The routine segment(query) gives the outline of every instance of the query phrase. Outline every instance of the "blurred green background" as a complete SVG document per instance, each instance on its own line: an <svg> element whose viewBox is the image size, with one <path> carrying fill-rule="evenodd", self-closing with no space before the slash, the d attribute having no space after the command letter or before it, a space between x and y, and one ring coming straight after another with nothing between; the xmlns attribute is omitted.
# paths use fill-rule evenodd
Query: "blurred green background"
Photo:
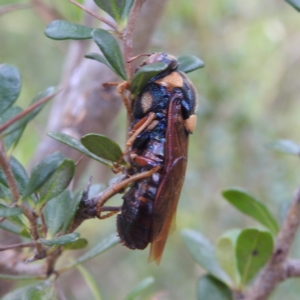
<svg viewBox="0 0 300 300"><path fill-rule="evenodd" d="M300 144L299 131L300 126L299 109L300 75L300 14L283 1L259 0L224 0L206 1L179 0L169 1L162 19L153 38L153 50L164 51L175 55L196 54L207 64L204 69L198 70L190 75L199 93L198 126L190 141L188 170L177 213L177 231L169 238L160 267L147 263L148 251L131 251L120 245L85 265L97 281L104 300L122 299L136 283L148 276L155 277L155 283L141 299L149 299L156 293L160 293L162 299L175 300L196 299L196 281L204 271L193 262L180 237L180 229L192 228L202 232L215 242L226 230L238 227L257 226L255 222L236 211L221 196L221 190L234 186L243 187L263 201L281 222L300 180L299 169L297 158L269 151L264 147L268 142L278 139L290 139ZM25 108L36 93L50 86L59 84L65 57L68 49L68 42L57 42L44 37L45 25L30 8L0 16L0 63L9 63L18 67L22 76L23 85L19 105ZM41 129L50 110L49 105L27 129L19 147L14 153L24 164L28 164L43 133ZM92 298L89 290L78 271L74 270L62 276L60 283L68 299ZM85 223L79 230L92 245L115 231L115 217L104 221L94 220ZM271 299L299 299L300 279L290 279L278 287ZM61 6L60 10L69 21L77 19L76 12L67 1L50 1ZM292 256L299 258L300 240L299 236L294 244ZM58 263L62 264L70 259L73 253L67 252ZM0 5L22 2L0 0ZM121 203L117 197L112 203ZM121 120L119 126L123 128Z"/></svg>

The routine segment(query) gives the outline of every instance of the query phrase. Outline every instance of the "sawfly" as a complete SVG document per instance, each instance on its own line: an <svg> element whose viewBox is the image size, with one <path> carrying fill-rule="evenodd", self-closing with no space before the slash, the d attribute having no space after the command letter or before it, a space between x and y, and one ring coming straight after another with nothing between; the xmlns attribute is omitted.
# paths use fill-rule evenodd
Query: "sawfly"
<svg viewBox="0 0 300 300"><path fill-rule="evenodd" d="M155 53L148 56L136 72L153 64L164 64L164 69L144 83L140 91L135 91L132 83L124 82L118 85L118 89L126 106L130 121L129 128L129 138L123 155L129 166L123 170L123 176L121 180L105 192L97 205L97 216L102 218L101 213L111 210L103 205L112 195L125 190L123 198L123 205L118 209L112 209L105 217L117 213L117 231L123 245L131 249L145 249L150 242L151 246L149 260L159 264L168 236L174 229L176 211L186 171L188 144L189 135L194 131L196 124L195 110L197 105L197 94L193 85L184 72L178 70L178 62L175 57L166 53ZM128 99L126 92L130 94Z"/></svg>

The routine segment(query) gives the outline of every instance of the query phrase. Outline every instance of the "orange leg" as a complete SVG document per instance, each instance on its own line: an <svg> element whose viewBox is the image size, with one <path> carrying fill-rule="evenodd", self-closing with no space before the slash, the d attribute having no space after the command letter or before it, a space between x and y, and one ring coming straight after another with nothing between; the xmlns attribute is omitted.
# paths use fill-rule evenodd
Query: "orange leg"
<svg viewBox="0 0 300 300"><path fill-rule="evenodd" d="M160 166L157 166L152 169L148 171L140 173L141 174L136 174L128 178L127 178L120 182L115 183L114 185L108 188L103 192L102 192L97 204L96 208L97 208L96 216L100 219L103 218L101 215L102 207L106 201L107 201L113 196L118 193L122 190L127 187L127 185L137 180L149 177L160 169ZM113 211L104 216L105 218L106 216L108 217L118 212L119 211Z"/></svg>
<svg viewBox="0 0 300 300"><path fill-rule="evenodd" d="M130 84L128 81L125 81L121 82L111 82L103 83L102 85L104 88L112 86L117 86L117 90L119 94L120 92L121 97L127 111L127 114L128 120L131 124L132 119L131 104L131 100L125 95L125 91L129 91L130 89Z"/></svg>
<svg viewBox="0 0 300 300"><path fill-rule="evenodd" d="M130 137L127 141L125 145L126 146L124 151L123 151L122 155L116 164L117 165L113 168L113 172L116 173L117 173L121 171L120 166L121 162L126 154L127 154L127 152L130 147L139 134L145 130L152 122L155 118L156 117L155 113L152 112L150 113L139 121L133 128L131 132L129 133Z"/></svg>

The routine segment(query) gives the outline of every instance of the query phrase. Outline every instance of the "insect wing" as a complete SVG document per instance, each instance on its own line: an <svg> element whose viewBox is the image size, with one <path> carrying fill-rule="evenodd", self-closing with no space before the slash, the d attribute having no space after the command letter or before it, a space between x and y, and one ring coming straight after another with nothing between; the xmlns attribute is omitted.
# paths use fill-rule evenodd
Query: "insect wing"
<svg viewBox="0 0 300 300"><path fill-rule="evenodd" d="M171 100L168 111L168 120L166 136L165 153L165 164L162 176L162 180L157 193L154 204L154 210L151 229L151 246L149 258L149 262L154 261L159 264L165 245L168 235L175 227L175 220L176 210L181 190L184 180L187 161L187 157L188 135L185 128L181 110L181 102L182 98L177 96Z"/></svg>

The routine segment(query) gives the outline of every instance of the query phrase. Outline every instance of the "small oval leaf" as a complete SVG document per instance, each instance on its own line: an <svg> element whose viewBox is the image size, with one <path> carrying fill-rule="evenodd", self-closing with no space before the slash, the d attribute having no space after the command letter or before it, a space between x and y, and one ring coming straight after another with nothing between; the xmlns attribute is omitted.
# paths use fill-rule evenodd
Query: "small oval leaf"
<svg viewBox="0 0 300 300"><path fill-rule="evenodd" d="M139 94L144 87L150 80L151 79L168 68L168 64L161 62L156 62L156 63L145 65L139 68L137 72L134 75L131 83L130 84L130 89L131 93L135 96Z"/></svg>
<svg viewBox="0 0 300 300"><path fill-rule="evenodd" d="M51 238L56 235L59 231L65 232L66 226L67 228L66 222L69 223L70 221L70 212L74 210L73 205L75 200L73 199L72 194L69 190L65 190L65 191L47 203L43 211L48 229L48 237Z"/></svg>
<svg viewBox="0 0 300 300"><path fill-rule="evenodd" d="M57 168L50 178L45 182L40 190L40 199L38 203L38 207L42 207L44 203L52 199L60 194L67 188L71 181L74 175L75 171L75 164L73 160L71 160L65 159Z"/></svg>
<svg viewBox="0 0 300 300"><path fill-rule="evenodd" d="M76 250L85 248L88 244L88 241L84 238L79 238L79 239L71 243L65 245L62 247L66 250Z"/></svg>
<svg viewBox="0 0 300 300"><path fill-rule="evenodd" d="M76 139L66 134L62 133L53 132L49 132L48 135L49 136L73 148L84 154L93 159L109 167L110 167L114 166L109 162L95 155L89 151Z"/></svg>
<svg viewBox="0 0 300 300"><path fill-rule="evenodd" d="M108 0L110 1L104 0L94 0L94 1L98 6L100 8L110 15L117 23L120 23L122 16L123 11L125 6L125 0Z"/></svg>
<svg viewBox="0 0 300 300"><path fill-rule="evenodd" d="M300 12L300 0L284 0L288 3L293 7L299 12Z"/></svg>
<svg viewBox="0 0 300 300"><path fill-rule="evenodd" d="M23 111L20 107L16 106L10 106L0 117L0 124L2 125L16 116ZM23 128L19 128L19 130L17 130L9 134L4 135L3 133L1 134L5 137L4 138L5 149L8 151L14 144L19 138L20 136L23 132Z"/></svg>
<svg viewBox="0 0 300 300"><path fill-rule="evenodd" d="M97 134L88 134L84 136L81 139L82 144L92 153L104 159L109 161L116 162L122 157L122 151L119 145L107 137L103 135Z"/></svg>
<svg viewBox="0 0 300 300"><path fill-rule="evenodd" d="M207 271L215 277L230 285L231 281L227 274L223 271L217 261L215 252L215 248L213 244L203 235L193 230L187 229L181 231L181 235L187 248L194 259L199 264Z"/></svg>
<svg viewBox="0 0 300 300"><path fill-rule="evenodd" d="M87 58L92 59L104 64L108 67L113 71L115 70L113 68L104 56L96 53L89 53L84 56Z"/></svg>
<svg viewBox="0 0 300 300"><path fill-rule="evenodd" d="M20 208L11 208L7 207L5 208L0 208L0 217L8 217L18 215L22 213L24 211Z"/></svg>
<svg viewBox="0 0 300 300"><path fill-rule="evenodd" d="M191 55L182 55L177 58L178 62L178 70L184 72L184 73L188 73L204 67L205 66L203 61L199 58L197 56Z"/></svg>
<svg viewBox="0 0 300 300"><path fill-rule="evenodd" d="M139 295L146 289L153 284L155 280L154 279L153 277L147 277L138 283L132 290L125 298L125 300L134 300Z"/></svg>
<svg viewBox="0 0 300 300"><path fill-rule="evenodd" d="M77 268L85 280L91 291L94 300L102 300L102 298L99 290L98 285L94 278L93 277L82 265L78 265Z"/></svg>
<svg viewBox="0 0 300 300"><path fill-rule="evenodd" d="M54 238L50 240L48 240L40 239L40 242L44 245L48 246L63 245L74 242L74 241L78 240L78 239L80 235L79 233L74 232L72 233L71 233L57 237L58 238Z"/></svg>
<svg viewBox="0 0 300 300"><path fill-rule="evenodd" d="M64 156L59 152L54 153L47 156L37 165L32 169L31 175L28 183L22 196L22 198L24 198L35 192L41 188L41 187L49 177L50 176L54 173L57 168L62 162L64 160Z"/></svg>
<svg viewBox="0 0 300 300"><path fill-rule="evenodd" d="M19 119L6 129L4 130L3 134L6 135L10 134L15 131L21 128L22 128L20 135L23 132L24 128L27 124L30 121L44 108L47 103L48 102L45 102L40 105ZM31 104L33 104L38 101L48 97L50 97L49 100L51 99L51 95L53 98L55 95L55 89L54 87L50 87L45 90L39 93L31 102Z"/></svg>
<svg viewBox="0 0 300 300"><path fill-rule="evenodd" d="M1 64L3 65L0 65L0 114L1 114L6 110L15 102L19 95L21 88L21 80L20 75L18 69L13 66L5 64Z"/></svg>
<svg viewBox="0 0 300 300"><path fill-rule="evenodd" d="M71 269L76 266L93 258L96 256L101 254L107 250L120 243L120 239L114 234L101 241L88 251L85 253L75 261L70 264L63 269L66 270Z"/></svg>
<svg viewBox="0 0 300 300"><path fill-rule="evenodd" d="M115 38L108 32L106 30L100 29L96 29L92 31L92 35L93 39L96 43L111 66L117 75L121 77L122 79L126 80L126 75L123 58L119 45Z"/></svg>
<svg viewBox="0 0 300 300"><path fill-rule="evenodd" d="M300 154L300 146L292 141L288 140L276 140L278 141L274 141L266 145L266 149L267 147L268 149L278 151L282 153L287 154L299 156Z"/></svg>
<svg viewBox="0 0 300 300"><path fill-rule="evenodd" d="M127 20L128 18L129 13L131 8L134 1L135 0L126 0L126 1L123 12L122 16L122 20Z"/></svg>
<svg viewBox="0 0 300 300"><path fill-rule="evenodd" d="M234 206L239 210L245 214L253 218L265 226L275 235L279 232L279 227L275 219L264 204L242 189L232 188L222 192L223 197Z"/></svg>
<svg viewBox="0 0 300 300"><path fill-rule="evenodd" d="M223 270L229 275L235 284L237 287L240 283L240 278L237 265L235 254L236 245L238 237L241 231L241 229L234 229L227 232L220 237L216 245L216 253L218 261Z"/></svg>
<svg viewBox="0 0 300 300"><path fill-rule="evenodd" d="M51 39L60 40L72 39L77 40L88 39L92 38L91 32L93 31L93 28L92 28L82 25L77 24L63 20L55 20L49 24L45 30L45 35Z"/></svg>
<svg viewBox="0 0 300 300"><path fill-rule="evenodd" d="M2 299L3 300L15 300L19 299L26 300L51 300L56 299L54 295L55 294L53 284L53 282L49 280L40 282L32 284L18 289L10 293L5 295Z"/></svg>
<svg viewBox="0 0 300 300"><path fill-rule="evenodd" d="M246 229L241 232L237 240L236 249L236 254L238 269L240 273L241 279L241 287L242 287L253 278L266 263L272 254L273 248L273 240L272 235L268 232L249 228L251 229Z"/></svg>
<svg viewBox="0 0 300 300"><path fill-rule="evenodd" d="M22 194L24 190L28 183L28 176L24 168L20 163L15 157L11 156L10 159L10 164L14 177L16 181L19 192ZM7 187L8 187L7 181L2 169L0 169L0 183Z"/></svg>
<svg viewBox="0 0 300 300"><path fill-rule="evenodd" d="M28 238L32 238L31 237L26 228L21 226L6 219L5 221L0 224L0 228L6 231L11 232L18 235ZM13 218L15 217L10 217Z"/></svg>
<svg viewBox="0 0 300 300"><path fill-rule="evenodd" d="M235 299L233 298L231 290L222 282L212 276L208 275L201 276L197 284L197 299L200 300L209 300L207 299L216 300L231 300Z"/></svg>

